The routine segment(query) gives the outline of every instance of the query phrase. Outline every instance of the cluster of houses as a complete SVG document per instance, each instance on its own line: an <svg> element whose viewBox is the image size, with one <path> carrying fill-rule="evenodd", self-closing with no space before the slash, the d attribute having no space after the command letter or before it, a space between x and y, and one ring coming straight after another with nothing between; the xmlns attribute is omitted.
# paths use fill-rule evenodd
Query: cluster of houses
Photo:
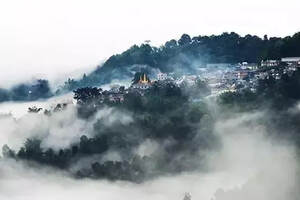
<svg viewBox="0 0 300 200"><path fill-rule="evenodd" d="M124 102L124 95L130 93L136 93L143 96L148 89L152 87L154 83L161 85L163 85L171 82L178 86L185 84L192 86L199 79L204 80L210 87L213 95L217 95L224 92L231 91L235 91L247 88L254 91L257 85L259 79L264 79L271 76L279 80L283 74L291 74L300 67L300 57L290 57L288 58L283 58L280 60L265 60L258 64L256 63L249 63L245 62L237 64L229 64L223 63L209 64L205 67L201 67L197 73L187 75L183 75L175 78L174 74L158 73L156 78L154 81L150 81L149 77L144 73L141 74L138 81L137 81L127 88L116 85L111 86L112 89L102 92L103 98L112 102Z"/></svg>
<svg viewBox="0 0 300 200"><path fill-rule="evenodd" d="M205 70L200 70L203 72L199 75L208 81L207 82L211 88L213 94L219 94L228 91L234 91L242 89L247 88L254 91L257 85L259 79L263 79L268 78L271 76L279 80L284 73L290 75L300 67L300 57L287 57L280 60L265 60L260 63L249 63L245 62L237 64L228 64L222 63L212 64L208 64Z"/></svg>
<svg viewBox="0 0 300 200"><path fill-rule="evenodd" d="M112 89L101 92L102 96L102 101L103 103L106 99L110 102L123 102L124 100L124 96L129 93L132 93L137 94L141 96L144 96L147 90L151 88L155 83L157 87L162 87L167 84L171 83L175 85L179 86L183 84L193 85L199 77L200 76L194 75L184 75L178 78L174 78L173 74L159 73L157 75L156 79L153 80L155 81L150 81L149 77L145 74L147 73L142 73L140 76L138 81L132 84L131 85L130 87L126 88L123 86L115 85L111 86L111 88Z"/></svg>

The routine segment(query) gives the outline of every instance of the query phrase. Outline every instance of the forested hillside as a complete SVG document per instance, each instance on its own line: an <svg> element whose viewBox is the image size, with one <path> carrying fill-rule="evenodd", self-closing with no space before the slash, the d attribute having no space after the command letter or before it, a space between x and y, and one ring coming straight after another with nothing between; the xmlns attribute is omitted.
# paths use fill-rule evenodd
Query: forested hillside
<svg viewBox="0 0 300 200"><path fill-rule="evenodd" d="M61 94L81 87L96 86L109 83L114 80L124 80L132 77L134 73L142 71L152 75L159 71L163 72L188 73L194 73L196 67L203 66L207 63L237 63L245 61L257 63L266 59L279 59L283 57L296 56L300 56L300 33L297 33L292 36L288 36L284 38L266 36L263 38L251 35L241 36L233 32L231 33L224 33L220 35L202 36L192 37L184 33L179 40L171 40L159 47L155 47L148 44L134 45L123 53L111 56L103 65L99 65L94 71L89 74L85 74L81 79L77 80L70 78L61 86L56 91L50 91L49 85L47 80L40 80L36 83L28 84L20 84L8 90L0 88L0 102L9 101L26 101L35 100L41 98L47 98L56 94Z"/></svg>
<svg viewBox="0 0 300 200"><path fill-rule="evenodd" d="M154 70L159 70L162 72L179 72L177 73L188 72L193 73L195 68L208 63L237 63L245 61L257 63L266 59L279 59L283 57L296 56L300 56L300 32L284 38L266 36L263 38L251 35L241 36L233 32L231 33L224 33L220 35L204 36L198 36L191 38L188 34L183 34L179 40L170 40L160 47L154 47L148 44L143 44L139 46L135 45L130 48L123 53L111 56L103 65L97 67L97 69L88 75L84 75L82 79L78 80L69 79L62 88L64 90L72 90L80 87L93 86L108 83L115 79L121 80L132 76L137 71L143 70L148 73Z"/></svg>

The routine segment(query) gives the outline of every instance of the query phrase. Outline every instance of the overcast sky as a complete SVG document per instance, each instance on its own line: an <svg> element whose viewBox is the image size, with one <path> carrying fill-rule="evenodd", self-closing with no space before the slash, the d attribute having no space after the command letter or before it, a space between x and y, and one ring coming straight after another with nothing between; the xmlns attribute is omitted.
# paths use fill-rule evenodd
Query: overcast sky
<svg viewBox="0 0 300 200"><path fill-rule="evenodd" d="M138 44L146 40L151 40L153 45L159 45L167 40L180 37L183 32L192 35L217 34L227 31L234 31L242 35L249 33L258 35L281 36L291 35L300 30L299 17L300 0L294 0L180 0L108 0L104 1L95 0L0 0L0 87L21 79L29 79L34 76L45 77L52 79L58 75L90 69L112 54L120 52L134 44Z"/></svg>

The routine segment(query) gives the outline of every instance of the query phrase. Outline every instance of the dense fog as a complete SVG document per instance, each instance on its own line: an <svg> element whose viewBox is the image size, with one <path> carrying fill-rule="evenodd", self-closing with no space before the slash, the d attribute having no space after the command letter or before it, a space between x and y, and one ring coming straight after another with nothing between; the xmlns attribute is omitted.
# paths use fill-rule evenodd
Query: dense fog
<svg viewBox="0 0 300 200"><path fill-rule="evenodd" d="M183 199L185 193L190 193L193 199L211 199L222 200L255 199L268 200L285 199L290 200L297 199L298 178L298 161L295 147L291 141L270 137L266 128L261 122L267 114L262 111L237 115L232 114L230 118L216 120L213 133L218 140L218 144L215 148L199 152L190 157L195 162L201 162L197 170L182 172L178 174L163 175L156 178L139 183L124 181L92 180L88 178L80 179L75 179L68 172L30 162L5 158L0 160L0 199L20 200L57 199L80 199L84 198L95 199ZM39 114L28 113L17 119L10 115L1 117L0 121L1 133L1 145L8 144L14 149L20 148L26 139L35 136L43 138L42 147L56 149L68 147L79 140L79 136L83 132L89 136L93 136L93 123L103 117L107 126L112 126L116 123L128 124L132 122L132 113L127 113L111 108L102 108L91 120L84 120L77 117L75 105L70 105L67 109L53 114L49 117ZM140 155L148 155L160 150L161 146L157 142L146 139L136 150ZM122 159L119 152L110 151L98 159L117 160ZM79 165L85 165L89 158L84 158L73 165L71 171ZM299 112L296 107L294 112Z"/></svg>

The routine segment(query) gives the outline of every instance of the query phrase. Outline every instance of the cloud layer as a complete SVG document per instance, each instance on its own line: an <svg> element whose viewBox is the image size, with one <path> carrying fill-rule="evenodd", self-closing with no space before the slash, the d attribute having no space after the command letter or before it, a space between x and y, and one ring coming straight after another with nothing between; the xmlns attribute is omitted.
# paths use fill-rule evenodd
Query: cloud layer
<svg viewBox="0 0 300 200"><path fill-rule="evenodd" d="M96 181L88 179L76 180L63 172L48 168L12 160L0 160L0 199L8 200L71 199L79 200L87 197L92 200L101 199L113 200L122 199L154 199L158 200L169 199L183 199L184 193L189 191L194 199L239 200L241 199L276 200L284 199L293 200L297 198L298 176L298 162L294 146L286 142L280 142L276 139L269 137L263 125L259 125L259 122L266 114L262 113L248 113L226 119L219 120L215 126L215 132L221 140L221 147L210 152L205 152L205 161L208 167L206 171L186 173L169 176L163 176L156 179L139 184L135 184L123 181L111 182L100 180ZM83 130L88 133L89 128L89 124L74 118L74 108L70 108L61 113L54 114L49 120L40 115L27 115L25 119L13 120L9 118L0 120L1 126L1 141L18 145L25 138L39 133L45 140L44 146L59 147L67 146L78 137L79 132ZM104 116L108 126L112 125L116 119L120 120L124 123L128 123L132 120L130 116L111 109L105 108L96 115L96 120ZM146 140L136 151L143 155L150 154L161 147L151 140ZM118 159L117 153L111 152L107 159ZM196 163L197 157L194 157Z"/></svg>

